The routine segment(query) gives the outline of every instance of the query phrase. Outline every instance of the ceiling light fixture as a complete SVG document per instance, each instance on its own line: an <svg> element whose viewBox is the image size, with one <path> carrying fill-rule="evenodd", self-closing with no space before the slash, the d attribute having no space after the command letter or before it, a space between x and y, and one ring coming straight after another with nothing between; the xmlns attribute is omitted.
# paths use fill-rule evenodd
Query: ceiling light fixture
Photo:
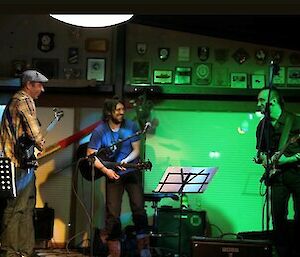
<svg viewBox="0 0 300 257"><path fill-rule="evenodd" d="M54 14L50 14L51 17L60 21L73 25L83 27L106 27L111 26L125 22L132 18L134 16L131 14L121 14L117 15L113 14L79 14L75 15L71 14L60 14L58 15Z"/></svg>

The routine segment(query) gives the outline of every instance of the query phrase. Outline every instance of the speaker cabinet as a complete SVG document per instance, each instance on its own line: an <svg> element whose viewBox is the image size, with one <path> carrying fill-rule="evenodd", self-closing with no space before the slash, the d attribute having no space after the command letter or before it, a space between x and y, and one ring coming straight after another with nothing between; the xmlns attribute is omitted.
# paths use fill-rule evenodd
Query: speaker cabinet
<svg viewBox="0 0 300 257"><path fill-rule="evenodd" d="M239 257L272 257L272 246L270 241L264 240L227 240L211 238L197 237L192 238L192 257L226 257L230 256Z"/></svg>
<svg viewBox="0 0 300 257"><path fill-rule="evenodd" d="M34 224L35 230L35 239L38 240L48 240L52 239L53 235L54 217L54 209L47 207L43 207L45 208L35 208Z"/></svg>
<svg viewBox="0 0 300 257"><path fill-rule="evenodd" d="M159 247L172 249L178 253L179 233L181 231L181 250L182 256L190 257L191 239L192 236L204 236L206 227L206 212L204 211L198 212L198 211L174 209L172 208L158 208L158 217L157 221L158 233L162 235L161 237L157 239L157 246ZM181 213L181 229L180 231L180 215Z"/></svg>

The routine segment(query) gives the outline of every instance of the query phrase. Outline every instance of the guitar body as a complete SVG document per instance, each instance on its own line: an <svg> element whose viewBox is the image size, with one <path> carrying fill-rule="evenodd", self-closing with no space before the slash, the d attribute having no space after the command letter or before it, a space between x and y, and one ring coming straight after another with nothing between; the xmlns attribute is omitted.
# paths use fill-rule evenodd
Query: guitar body
<svg viewBox="0 0 300 257"><path fill-rule="evenodd" d="M115 171L120 177L133 172L144 170L151 170L152 168L152 163L149 161L145 162L133 163L123 163L123 164L115 162L103 161L102 162L107 168L114 169ZM92 175L93 161L92 161L87 158L80 160L78 167L82 176L88 181L92 181L93 176ZM94 166L94 180L96 180L104 176L103 172L98 169ZM120 166L126 168L128 168L128 170L118 170L119 165Z"/></svg>
<svg viewBox="0 0 300 257"><path fill-rule="evenodd" d="M27 168L37 167L37 160L34 154L35 144L34 146L34 141L27 136L25 135L23 135L18 139L16 149L16 153L20 162L21 167L28 169Z"/></svg>
<svg viewBox="0 0 300 257"><path fill-rule="evenodd" d="M93 162L87 159L83 159L79 162L78 167L83 178L84 178L89 181L92 181L92 172ZM94 175L94 180L96 180L104 176L104 173L100 171L100 170L95 167L94 166L95 177Z"/></svg>
<svg viewBox="0 0 300 257"><path fill-rule="evenodd" d="M127 163L121 164L117 162L105 161L100 157L99 157L102 161L102 162L107 168L114 169L116 173L120 176L123 176L130 173L143 170L151 170L152 168L152 163L149 161L145 162L133 163ZM93 161L88 158L84 158L86 157L86 152L88 143L83 143L85 144L80 145L77 151L77 159L81 159L79 162L78 167L82 177L89 181L92 181L93 176L92 175L92 169L94 164ZM96 180L104 176L106 175L101 171L95 167L94 168L94 180ZM124 171L122 170L118 170L119 165L125 168L129 169Z"/></svg>
<svg viewBox="0 0 300 257"><path fill-rule="evenodd" d="M278 161L280 158L284 153L290 144L297 142L300 138L300 134L297 134L289 139L286 144L284 144L282 148L272 156L272 160L273 158L270 168L269 174L268 177L266 171L262 176L260 180L260 182L264 182L267 186L271 185L275 177L282 172L282 170L278 168ZM261 164L262 162L262 160L259 160L254 162Z"/></svg>
<svg viewBox="0 0 300 257"><path fill-rule="evenodd" d="M16 148L15 150L21 165L21 167L26 169L29 168L36 168L38 165L37 159L35 155L35 141L30 138L24 133L17 141ZM63 111L59 111L55 108L55 116L54 118L48 126L46 132L48 132L54 128L63 115Z"/></svg>

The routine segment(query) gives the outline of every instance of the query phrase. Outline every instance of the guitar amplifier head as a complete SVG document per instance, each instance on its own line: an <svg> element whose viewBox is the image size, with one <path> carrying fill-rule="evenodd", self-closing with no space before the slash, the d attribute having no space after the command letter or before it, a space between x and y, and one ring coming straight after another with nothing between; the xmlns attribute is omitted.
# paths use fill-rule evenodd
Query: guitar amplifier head
<svg viewBox="0 0 300 257"><path fill-rule="evenodd" d="M272 257L272 245L270 241L266 240L229 240L212 238L200 237L192 237L192 257L226 257L230 256L235 257Z"/></svg>

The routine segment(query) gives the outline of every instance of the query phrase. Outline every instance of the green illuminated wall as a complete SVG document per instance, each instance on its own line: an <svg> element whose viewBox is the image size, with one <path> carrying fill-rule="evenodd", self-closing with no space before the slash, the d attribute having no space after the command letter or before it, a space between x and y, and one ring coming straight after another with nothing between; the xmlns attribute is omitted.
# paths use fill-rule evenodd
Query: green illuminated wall
<svg viewBox="0 0 300 257"><path fill-rule="evenodd" d="M264 198L259 195L260 179L263 169L252 161L256 153L255 148L255 132L259 119L254 113L238 112L211 112L177 111L160 110L156 109L152 112L153 117L158 119L159 124L154 135L147 135L146 144L146 157L152 161L153 165L152 172L145 173L145 192L150 193L157 185L163 173L168 166L198 166L203 167L216 166L220 168L203 194L188 194L190 206L193 210L203 210L207 212L213 235L217 236L221 233L214 225L218 226L223 233L262 230L262 208ZM166 198L161 201L159 205L171 205L178 208L179 203ZM208 156L211 151L220 152L220 158L212 158Z"/></svg>

